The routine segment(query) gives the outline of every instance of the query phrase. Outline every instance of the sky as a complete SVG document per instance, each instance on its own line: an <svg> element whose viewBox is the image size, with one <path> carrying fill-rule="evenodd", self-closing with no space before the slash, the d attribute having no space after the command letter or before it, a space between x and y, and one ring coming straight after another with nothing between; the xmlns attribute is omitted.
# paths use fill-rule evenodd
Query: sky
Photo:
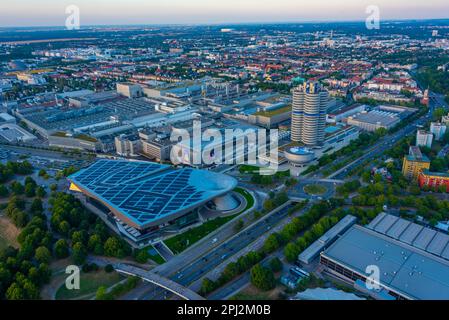
<svg viewBox="0 0 449 320"><path fill-rule="evenodd" d="M344 21L351 20L365 20L367 16L366 8L371 5L377 5L380 10L381 19L387 20L396 19L414 19L449 18L449 0L443 0L219 0L67 0L0 0L0 26L64 26L68 15L65 10L68 5L75 5L79 7L81 25L130 24L218 24L268 22Z"/></svg>

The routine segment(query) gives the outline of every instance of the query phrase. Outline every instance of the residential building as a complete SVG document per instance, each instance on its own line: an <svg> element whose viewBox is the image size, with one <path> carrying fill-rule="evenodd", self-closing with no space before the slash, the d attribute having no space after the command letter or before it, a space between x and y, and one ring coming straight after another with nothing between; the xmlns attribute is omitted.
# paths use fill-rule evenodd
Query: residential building
<svg viewBox="0 0 449 320"><path fill-rule="evenodd" d="M402 172L406 179L413 181L417 181L419 176L422 171L430 169L430 165L431 161L426 156L421 153L420 147L411 147L408 155L404 157L403 164Z"/></svg>
<svg viewBox="0 0 449 320"><path fill-rule="evenodd" d="M417 133L416 141L416 145L419 147L425 147L430 148L432 147L433 139L434 138L433 134L424 130L418 130Z"/></svg>
<svg viewBox="0 0 449 320"><path fill-rule="evenodd" d="M435 140L437 141L441 141L446 133L447 129L447 126L439 122L432 122L430 128L430 132L435 136Z"/></svg>
<svg viewBox="0 0 449 320"><path fill-rule="evenodd" d="M429 187L433 189L438 189L443 186L444 187L446 192L449 192L449 173L441 173L431 172L428 170L424 170L420 173L418 181L419 185L421 188L425 187Z"/></svg>

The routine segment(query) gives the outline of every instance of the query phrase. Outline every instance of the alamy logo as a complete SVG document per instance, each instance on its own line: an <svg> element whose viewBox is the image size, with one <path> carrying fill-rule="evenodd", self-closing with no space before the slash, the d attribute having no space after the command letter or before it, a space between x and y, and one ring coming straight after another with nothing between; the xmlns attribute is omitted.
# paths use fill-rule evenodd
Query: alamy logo
<svg viewBox="0 0 449 320"><path fill-rule="evenodd" d="M380 270L378 266L374 265L371 265L367 267L365 272L369 275L367 279L366 280L366 288L369 290L373 290L377 291L381 289L380 282Z"/></svg>
<svg viewBox="0 0 449 320"><path fill-rule="evenodd" d="M65 13L69 15L66 19L65 24L67 30L79 30L80 28L80 10L78 6L74 5L71 5L66 7Z"/></svg>
<svg viewBox="0 0 449 320"><path fill-rule="evenodd" d="M263 129L227 129L223 130L215 129L209 129L202 131L200 121L194 121L192 134L186 129L173 130L171 136L171 141L176 143L172 148L170 157L172 163L176 165L183 164L195 166L214 165L240 165L245 164L261 166L260 175L270 175L278 171L278 145L279 135L278 130L269 130L269 136L267 136L267 130Z"/></svg>
<svg viewBox="0 0 449 320"><path fill-rule="evenodd" d="M66 278L65 284L67 289L70 290L79 290L80 288L80 271L79 267L74 265L69 265L66 269L65 273L70 275Z"/></svg>
<svg viewBox="0 0 449 320"><path fill-rule="evenodd" d="M379 30L380 28L380 8L375 5L371 5L366 8L366 14L370 15L366 18L366 28L369 30Z"/></svg>

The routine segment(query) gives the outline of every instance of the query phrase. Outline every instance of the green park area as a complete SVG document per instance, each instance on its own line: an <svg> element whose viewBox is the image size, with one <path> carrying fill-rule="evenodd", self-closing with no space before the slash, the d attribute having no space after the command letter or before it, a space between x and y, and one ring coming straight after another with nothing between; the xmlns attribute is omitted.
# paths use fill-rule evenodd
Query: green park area
<svg viewBox="0 0 449 320"><path fill-rule="evenodd" d="M200 226L191 229L185 232L168 239L164 241L173 253L178 254L210 234L235 218L253 206L255 201L251 194L247 191L241 188L236 188L234 191L244 196L248 205L240 212L234 215L226 217L220 217L206 222Z"/></svg>
<svg viewBox="0 0 449 320"><path fill-rule="evenodd" d="M65 285L65 283L63 283L56 293L56 300L66 300L89 299L94 298L97 291L100 287L106 287L108 288L118 283L124 279L122 276L115 272L108 273L104 271L97 271L99 272L81 273L80 284L80 290L68 290Z"/></svg>
<svg viewBox="0 0 449 320"><path fill-rule="evenodd" d="M315 184L310 184L312 185L306 185L304 188L304 192L311 195L322 195L326 193L327 189L323 186Z"/></svg>

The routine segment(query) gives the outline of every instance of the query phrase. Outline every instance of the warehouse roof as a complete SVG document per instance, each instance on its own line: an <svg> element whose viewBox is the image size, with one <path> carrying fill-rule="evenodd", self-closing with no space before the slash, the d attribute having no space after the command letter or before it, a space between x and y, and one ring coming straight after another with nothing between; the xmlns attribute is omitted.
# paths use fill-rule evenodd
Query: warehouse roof
<svg viewBox="0 0 449 320"><path fill-rule="evenodd" d="M324 252L324 256L337 262L352 270L361 274L366 274L366 268L373 265L378 266L381 272L380 283L404 296L414 299L431 300L449 300L449 262L419 249L396 240L364 227L354 226Z"/></svg>

